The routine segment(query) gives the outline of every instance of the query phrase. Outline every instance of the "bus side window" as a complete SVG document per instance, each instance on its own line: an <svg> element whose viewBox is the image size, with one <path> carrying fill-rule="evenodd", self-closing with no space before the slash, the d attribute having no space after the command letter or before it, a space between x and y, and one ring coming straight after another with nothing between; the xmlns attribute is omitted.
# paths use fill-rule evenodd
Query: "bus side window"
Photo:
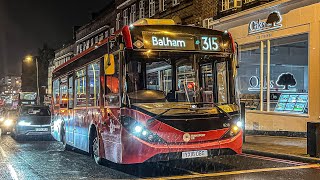
<svg viewBox="0 0 320 180"><path fill-rule="evenodd" d="M61 79L60 90L60 107L63 108L67 108L68 97L67 92L68 94L67 83L67 79L66 77Z"/></svg>
<svg viewBox="0 0 320 180"><path fill-rule="evenodd" d="M55 79L57 80L54 80L53 85L53 106L58 105L60 100L60 89L59 87L60 83L59 79Z"/></svg>
<svg viewBox="0 0 320 180"><path fill-rule="evenodd" d="M89 64L88 67L89 86L89 99L88 106L99 106L100 82L100 62L94 62L96 63Z"/></svg>
<svg viewBox="0 0 320 180"><path fill-rule="evenodd" d="M115 71L116 72L112 75L106 75L105 78L106 83L105 81L106 86L105 91L105 105L108 106L120 106L119 86L119 56L118 54L114 55Z"/></svg>
<svg viewBox="0 0 320 180"><path fill-rule="evenodd" d="M75 85L75 105L78 107L86 107L86 74L86 69L84 68L76 72Z"/></svg>

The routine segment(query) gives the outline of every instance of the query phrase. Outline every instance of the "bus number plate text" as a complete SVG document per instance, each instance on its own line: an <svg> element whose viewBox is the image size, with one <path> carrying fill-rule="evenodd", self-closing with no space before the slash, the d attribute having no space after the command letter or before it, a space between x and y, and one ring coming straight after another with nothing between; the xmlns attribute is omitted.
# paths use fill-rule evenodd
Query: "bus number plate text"
<svg viewBox="0 0 320 180"><path fill-rule="evenodd" d="M182 152L182 159L194 158L203 157L207 157L208 155L208 151L206 150L200 150L198 151L192 151L186 152Z"/></svg>

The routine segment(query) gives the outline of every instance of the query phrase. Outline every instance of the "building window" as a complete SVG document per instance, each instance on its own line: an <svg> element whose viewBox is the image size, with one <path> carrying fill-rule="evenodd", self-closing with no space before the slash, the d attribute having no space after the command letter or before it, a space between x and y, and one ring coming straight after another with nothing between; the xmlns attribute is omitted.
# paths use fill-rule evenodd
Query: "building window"
<svg viewBox="0 0 320 180"><path fill-rule="evenodd" d="M141 19L145 17L145 4L144 0L141 0L139 3L139 19Z"/></svg>
<svg viewBox="0 0 320 180"><path fill-rule="evenodd" d="M155 0L149 0L149 17L151 17L155 15Z"/></svg>
<svg viewBox="0 0 320 180"><path fill-rule="evenodd" d="M130 24L134 23L136 18L136 4L134 4L131 6L130 15Z"/></svg>
<svg viewBox="0 0 320 180"><path fill-rule="evenodd" d="M224 11L235 8L238 8L242 6L242 0L222 0L222 11Z"/></svg>
<svg viewBox="0 0 320 180"><path fill-rule="evenodd" d="M116 18L116 30L119 30L120 28L120 15L121 17L120 13L117 13Z"/></svg>
<svg viewBox="0 0 320 180"><path fill-rule="evenodd" d="M128 16L128 9L125 9L123 12L123 25L128 25L129 24L128 19L129 21Z"/></svg>
<svg viewBox="0 0 320 180"><path fill-rule="evenodd" d="M256 1L257 0L244 0L244 3L248 3Z"/></svg>
<svg viewBox="0 0 320 180"><path fill-rule="evenodd" d="M179 0L172 0L172 5L175 6L179 4Z"/></svg>
<svg viewBox="0 0 320 180"><path fill-rule="evenodd" d="M109 32L107 31L105 31L105 38L109 37Z"/></svg>
<svg viewBox="0 0 320 180"><path fill-rule="evenodd" d="M308 34L286 37L272 40L268 40L241 46L241 55L240 66L238 74L238 85L241 95L240 94L241 101L245 103L247 109L270 112L275 112L301 114L308 114L308 91L309 87L308 70ZM268 57L270 57L270 66L268 66Z"/></svg>
<svg viewBox="0 0 320 180"><path fill-rule="evenodd" d="M92 37L90 40L90 46L93 46L94 44L94 39Z"/></svg>
<svg viewBox="0 0 320 180"><path fill-rule="evenodd" d="M165 8L165 4L166 0L159 0L159 11L162 12L166 10Z"/></svg>
<svg viewBox="0 0 320 180"><path fill-rule="evenodd" d="M102 33L97 37L99 37L99 41L102 41L104 38L104 33Z"/></svg>
<svg viewBox="0 0 320 180"><path fill-rule="evenodd" d="M114 27L113 29L112 27L110 30L110 35L113 35L115 31Z"/></svg>

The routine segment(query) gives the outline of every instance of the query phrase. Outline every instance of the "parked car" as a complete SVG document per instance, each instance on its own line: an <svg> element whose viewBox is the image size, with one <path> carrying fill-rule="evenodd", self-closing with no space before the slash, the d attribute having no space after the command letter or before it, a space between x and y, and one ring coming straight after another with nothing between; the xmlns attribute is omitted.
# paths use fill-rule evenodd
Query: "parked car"
<svg viewBox="0 0 320 180"><path fill-rule="evenodd" d="M18 116L18 114L17 110L9 110L5 111L2 115L1 117L0 115L0 124L1 134L7 134L8 132L12 132L13 128L14 125L17 120Z"/></svg>
<svg viewBox="0 0 320 180"><path fill-rule="evenodd" d="M17 120L14 125L12 133L11 133L13 138L17 139L26 136L50 136L51 138L51 127L50 129L51 115L50 110L48 106L22 106L20 109L19 114Z"/></svg>

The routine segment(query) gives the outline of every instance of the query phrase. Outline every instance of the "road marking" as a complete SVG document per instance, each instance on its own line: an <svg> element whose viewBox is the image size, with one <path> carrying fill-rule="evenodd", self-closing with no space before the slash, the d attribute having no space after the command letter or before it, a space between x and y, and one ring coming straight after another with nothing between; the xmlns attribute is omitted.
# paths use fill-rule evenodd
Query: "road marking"
<svg viewBox="0 0 320 180"><path fill-rule="evenodd" d="M231 175L235 175L253 173L263 172L280 171L289 170L304 169L315 168L319 168L320 166L320 165L316 164L311 164L313 165L295 166L289 167L271 168L257 169L247 170L233 171L229 172L211 173L207 174L189 175L177 176L158 178L154 178L152 179L160 180L164 180L181 179L200 178L209 177L214 177Z"/></svg>
<svg viewBox="0 0 320 180"><path fill-rule="evenodd" d="M0 147L0 152L2 156L6 158L7 156L5 152L1 146Z"/></svg>
<svg viewBox="0 0 320 180"><path fill-rule="evenodd" d="M240 154L242 155L238 155L240 156L252 158L258 159L271 161L283 163L295 165L307 165L310 163L305 163L293 161L281 159L268 157L261 156L248 154Z"/></svg>
<svg viewBox="0 0 320 180"><path fill-rule="evenodd" d="M18 180L18 177L16 172L12 166L13 165L8 164L7 166L9 170L11 176L13 180Z"/></svg>
<svg viewBox="0 0 320 180"><path fill-rule="evenodd" d="M193 175L198 175L201 173L199 173L185 169L177 167L172 167L167 165L163 163L159 163L159 164L169 168L173 168L181 171L187 172Z"/></svg>

